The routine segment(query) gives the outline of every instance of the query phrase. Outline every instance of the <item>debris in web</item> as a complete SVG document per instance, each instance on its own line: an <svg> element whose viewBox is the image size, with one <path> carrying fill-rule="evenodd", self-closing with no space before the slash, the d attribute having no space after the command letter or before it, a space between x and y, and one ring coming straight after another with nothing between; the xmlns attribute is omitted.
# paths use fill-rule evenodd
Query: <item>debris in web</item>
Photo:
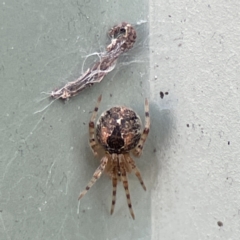
<svg viewBox="0 0 240 240"><path fill-rule="evenodd" d="M111 39L111 43L107 46L106 51L101 53L97 53L99 60L90 68L79 77L75 81L69 82L64 86L53 91L50 96L56 99L68 99L76 95L80 92L96 83L100 83L105 76L115 68L118 57L123 53L127 51L132 48L136 40L136 32L132 25L123 21L121 24L117 25L110 29L108 33ZM96 53L88 55L90 56L96 54Z"/></svg>

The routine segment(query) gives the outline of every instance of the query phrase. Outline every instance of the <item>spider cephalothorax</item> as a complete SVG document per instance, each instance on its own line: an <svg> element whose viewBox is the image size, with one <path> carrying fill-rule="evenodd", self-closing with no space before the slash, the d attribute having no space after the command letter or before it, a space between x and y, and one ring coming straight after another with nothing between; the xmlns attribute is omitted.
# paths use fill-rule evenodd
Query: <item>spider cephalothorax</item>
<svg viewBox="0 0 240 240"><path fill-rule="evenodd" d="M100 165L96 170L92 178L86 187L84 191L80 193L79 199L81 199L92 186L100 177L104 170L112 179L113 192L112 193L112 199L111 214L113 213L116 200L116 189L118 180L123 182L129 209L133 219L135 218L132 207L128 186L127 173L134 172L138 178L144 190L146 189L140 173L133 160L130 155L131 151L137 158L141 155L144 143L149 132L150 124L148 99L145 99L145 126L143 131L140 117L132 110L124 106L110 108L101 115L97 123L96 130L96 135L97 141L95 138L95 122L98 109L101 100L101 96L100 96L89 123L89 139L90 145L95 156L98 155L97 151L101 146L105 150L105 154L101 161Z"/></svg>

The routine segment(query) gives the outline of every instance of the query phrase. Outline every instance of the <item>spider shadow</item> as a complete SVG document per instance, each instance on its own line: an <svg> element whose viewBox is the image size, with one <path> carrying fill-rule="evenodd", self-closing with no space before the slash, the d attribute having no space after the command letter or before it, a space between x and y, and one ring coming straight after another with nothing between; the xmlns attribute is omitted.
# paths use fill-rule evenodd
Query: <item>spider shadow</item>
<svg viewBox="0 0 240 240"><path fill-rule="evenodd" d="M149 159L150 163L148 163L151 167L145 166L147 170L146 174L149 179L148 185L150 190L154 191L156 185L161 179L162 172L166 170L167 163L165 157L166 153L170 148L170 141L172 137L172 132L174 124L174 120L173 113L171 109L160 109L157 103L151 101L150 108L151 126L147 144L146 148L149 150L145 154L145 159Z"/></svg>

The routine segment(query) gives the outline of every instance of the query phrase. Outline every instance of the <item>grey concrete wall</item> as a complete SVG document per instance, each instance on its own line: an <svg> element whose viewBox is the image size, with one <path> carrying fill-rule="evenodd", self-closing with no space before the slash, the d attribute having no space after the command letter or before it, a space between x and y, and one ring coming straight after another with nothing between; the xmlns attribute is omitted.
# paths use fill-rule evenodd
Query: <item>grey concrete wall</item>
<svg viewBox="0 0 240 240"><path fill-rule="evenodd" d="M151 92L152 100L156 102L156 108L160 109L166 121L161 120L162 139L157 148L157 153L160 164L157 180L154 184L152 191L152 239L227 239L236 240L240 238L240 165L239 160L240 152L239 148L240 138L240 102L239 94L240 72L239 68L240 40L239 19L240 1L159 1L150 1L150 79ZM160 98L159 92L170 93Z"/></svg>

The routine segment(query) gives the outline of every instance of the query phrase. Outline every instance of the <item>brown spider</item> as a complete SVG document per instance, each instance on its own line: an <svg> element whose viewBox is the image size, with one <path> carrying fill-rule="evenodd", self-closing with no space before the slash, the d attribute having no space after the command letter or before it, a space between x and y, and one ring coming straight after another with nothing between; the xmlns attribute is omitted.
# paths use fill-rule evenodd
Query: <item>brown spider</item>
<svg viewBox="0 0 240 240"><path fill-rule="evenodd" d="M149 108L149 104L147 99L145 99L145 127L142 132L142 125L140 117L132 110L126 107L121 106L119 107L113 107L103 113L102 114L97 122L96 129L96 139L95 136L95 122L98 110L101 100L101 96L99 96L96 106L92 114L89 124L89 142L94 155L98 156L97 150L103 147L105 154L101 160L99 166L94 173L92 178L86 187L84 191L81 192L78 199L80 200L100 177L104 170L111 177L113 189L112 196L111 214L113 213L116 201L116 196L117 182L122 180L126 195L127 201L130 213L133 219L135 218L131 203L130 194L128 187L127 173L131 173L133 171L139 180L144 190L146 189L139 170L136 166L134 160L130 157L130 151L137 157L141 155L143 147L149 132L150 125Z"/></svg>

